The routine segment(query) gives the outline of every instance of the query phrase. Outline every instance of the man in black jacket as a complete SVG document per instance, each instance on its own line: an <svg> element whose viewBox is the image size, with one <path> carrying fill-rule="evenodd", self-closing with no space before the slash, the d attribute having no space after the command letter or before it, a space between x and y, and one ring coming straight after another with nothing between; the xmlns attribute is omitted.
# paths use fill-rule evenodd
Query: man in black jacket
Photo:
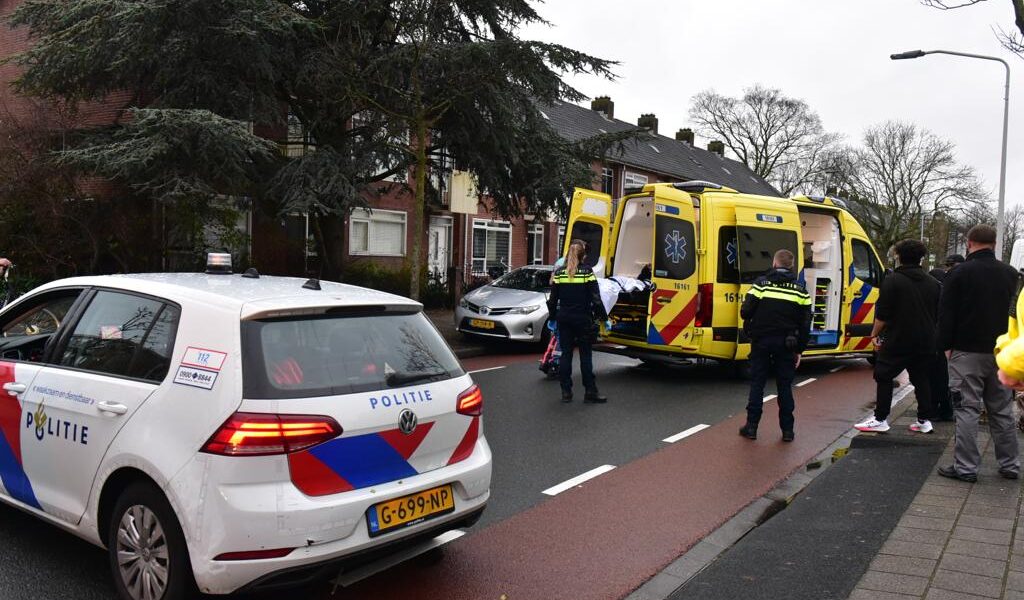
<svg viewBox="0 0 1024 600"><path fill-rule="evenodd" d="M795 258L791 251L783 249L776 252L773 259L773 269L757 280L746 294L740 313L743 320L744 331L751 340L750 364L752 381L747 408L747 423L740 430L740 435L755 440L758 426L762 413L764 387L773 366L776 374L780 424L783 442L794 440L794 403L792 384L801 354L808 344L811 319L811 299L804 286L797 282L793 273Z"/></svg>
<svg viewBox="0 0 1024 600"><path fill-rule="evenodd" d="M875 311L875 318L871 336L878 350L873 374L877 384L875 411L873 415L854 427L861 431L885 432L890 429L887 419L891 410L894 378L906 369L914 386L918 405L918 420L909 427L914 432L931 433L934 408L931 396L929 374L935 351L935 334L941 285L921 267L920 261L928 251L921 241L907 239L896 244L895 249L901 266L883 281Z"/></svg>
<svg viewBox="0 0 1024 600"><path fill-rule="evenodd" d="M977 437L979 417L983 406L987 411L989 426L1000 473L1004 478L1017 479L1020 471L1018 444L1013 416L1013 396L1011 391L1002 387L998 380L994 349L997 337L1006 331L1010 308L1015 299L1018 276L1015 270L997 259L994 252L997 231L989 225L977 225L968 232L968 259L949 273L944 282L940 307L939 348L945 352L949 362L951 400L956 417L954 464L939 468L939 475L971 482L976 481L981 458Z"/></svg>

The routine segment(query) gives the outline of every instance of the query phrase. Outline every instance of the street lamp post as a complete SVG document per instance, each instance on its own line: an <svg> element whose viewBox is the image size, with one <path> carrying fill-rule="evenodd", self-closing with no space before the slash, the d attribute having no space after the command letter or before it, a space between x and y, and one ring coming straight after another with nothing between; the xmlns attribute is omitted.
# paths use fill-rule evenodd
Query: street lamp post
<svg viewBox="0 0 1024 600"><path fill-rule="evenodd" d="M1000 62L1006 70L1004 100L1004 111L999 191L997 217L996 256L1001 259L1004 240L1005 220L1004 216L1005 210L1005 190L1007 151L1010 82L1010 71L1008 63L1001 58L983 55L942 50L935 50L929 51L916 50L890 55L891 60L915 59L930 54L942 54Z"/></svg>

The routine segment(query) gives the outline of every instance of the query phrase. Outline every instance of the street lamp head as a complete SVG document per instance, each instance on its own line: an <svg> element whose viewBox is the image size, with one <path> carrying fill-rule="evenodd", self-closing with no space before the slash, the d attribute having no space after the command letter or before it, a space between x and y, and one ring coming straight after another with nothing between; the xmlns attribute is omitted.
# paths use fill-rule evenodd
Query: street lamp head
<svg viewBox="0 0 1024 600"><path fill-rule="evenodd" d="M927 54L921 50L914 50L901 53L898 53L890 55L891 60L916 59L924 56Z"/></svg>

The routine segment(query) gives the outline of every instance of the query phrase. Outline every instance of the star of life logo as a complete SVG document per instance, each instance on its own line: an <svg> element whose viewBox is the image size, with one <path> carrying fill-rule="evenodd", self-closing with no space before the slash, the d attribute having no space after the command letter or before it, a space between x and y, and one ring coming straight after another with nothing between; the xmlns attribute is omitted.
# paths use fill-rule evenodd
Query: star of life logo
<svg viewBox="0 0 1024 600"><path fill-rule="evenodd" d="M736 266L737 261L737 242L736 238L734 238L728 242L726 246L726 259L728 264Z"/></svg>
<svg viewBox="0 0 1024 600"><path fill-rule="evenodd" d="M678 230L674 230L669 234L667 234L664 241L665 243L664 252L665 256L675 264L678 264L687 257L687 252L686 250L687 242L685 238L681 236Z"/></svg>

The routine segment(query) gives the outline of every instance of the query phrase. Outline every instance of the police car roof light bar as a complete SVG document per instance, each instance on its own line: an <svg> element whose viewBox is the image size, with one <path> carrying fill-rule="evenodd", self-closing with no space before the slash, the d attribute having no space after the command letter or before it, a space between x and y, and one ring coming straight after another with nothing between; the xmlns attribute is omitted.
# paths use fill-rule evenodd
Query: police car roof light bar
<svg viewBox="0 0 1024 600"><path fill-rule="evenodd" d="M207 261L206 274L232 274L232 258L230 253L222 253L210 252L207 256Z"/></svg>

